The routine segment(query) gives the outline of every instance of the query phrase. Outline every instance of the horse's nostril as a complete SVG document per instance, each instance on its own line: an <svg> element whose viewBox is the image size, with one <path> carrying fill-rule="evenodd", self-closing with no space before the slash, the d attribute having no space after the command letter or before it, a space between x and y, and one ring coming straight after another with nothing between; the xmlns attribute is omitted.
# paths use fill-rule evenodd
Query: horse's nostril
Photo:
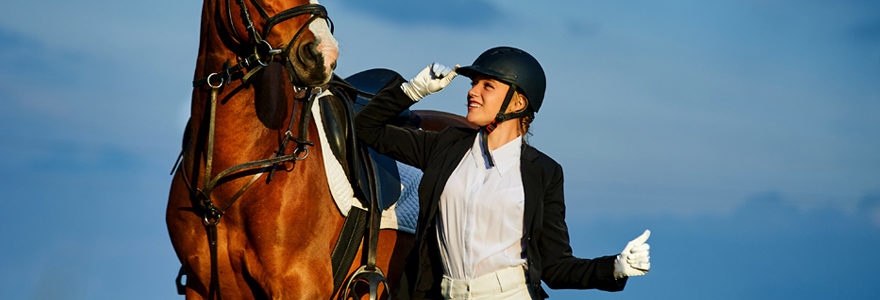
<svg viewBox="0 0 880 300"><path fill-rule="evenodd" d="M313 42L314 43L309 43L308 48L309 51L314 58L320 57L321 54L319 50L318 49L318 44Z"/></svg>
<svg viewBox="0 0 880 300"><path fill-rule="evenodd" d="M311 42L304 45L300 48L298 60L304 64L311 65L315 63L318 59L320 57L320 53L317 48L317 43Z"/></svg>
<svg viewBox="0 0 880 300"><path fill-rule="evenodd" d="M326 46L315 41L305 42L301 44L297 44L296 50L290 52L288 58L293 68L293 72L291 72L291 76L296 77L293 84L308 85L320 85L324 84L330 79L333 68L331 64L335 63L337 55L335 47L329 51Z"/></svg>

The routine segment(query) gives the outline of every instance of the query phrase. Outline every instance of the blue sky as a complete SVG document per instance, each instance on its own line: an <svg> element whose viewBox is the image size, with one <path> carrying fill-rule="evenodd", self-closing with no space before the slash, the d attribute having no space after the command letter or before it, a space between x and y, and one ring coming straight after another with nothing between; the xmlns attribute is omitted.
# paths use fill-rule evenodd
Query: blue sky
<svg viewBox="0 0 880 300"><path fill-rule="evenodd" d="M335 25L341 51L337 73L344 77L371 67L391 68L410 78L430 62L465 65L490 46L509 45L527 50L540 60L548 76L547 97L533 128L531 143L565 166L568 221L575 254L584 257L614 254L645 228L651 228L652 272L632 279L623 293L588 291L550 291L552 299L812 299L879 298L876 251L880 243L880 41L880 5L873 1L557 1L550 4L518 0L420 2L324 0ZM164 212L171 171L188 111L199 30L201 2L159 0L150 2L13 0L0 4L0 171L4 200L0 201L0 299L176 299L172 280L179 266L165 231ZM457 78L449 88L420 102L416 108L463 113L467 80Z"/></svg>

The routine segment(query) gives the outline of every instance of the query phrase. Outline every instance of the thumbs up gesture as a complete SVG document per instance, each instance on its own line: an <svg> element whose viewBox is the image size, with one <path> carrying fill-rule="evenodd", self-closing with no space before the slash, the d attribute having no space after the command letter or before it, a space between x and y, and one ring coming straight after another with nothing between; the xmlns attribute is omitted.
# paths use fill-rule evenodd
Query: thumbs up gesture
<svg viewBox="0 0 880 300"><path fill-rule="evenodd" d="M618 279L625 277L643 275L647 273L650 269L650 265L649 246L646 242L650 235L650 230L645 230L643 234L628 243L621 253L616 257L614 269L614 276Z"/></svg>

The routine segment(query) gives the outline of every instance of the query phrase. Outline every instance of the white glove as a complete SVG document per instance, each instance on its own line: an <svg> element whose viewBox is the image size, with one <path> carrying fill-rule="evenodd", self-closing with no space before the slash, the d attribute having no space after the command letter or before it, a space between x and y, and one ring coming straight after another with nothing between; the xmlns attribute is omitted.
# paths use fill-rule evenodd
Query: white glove
<svg viewBox="0 0 880 300"><path fill-rule="evenodd" d="M628 243L621 253L616 258L614 268L614 278L619 279L625 277L643 275L647 273L650 269L650 265L649 246L646 242L650 235L650 230L646 230L643 234Z"/></svg>
<svg viewBox="0 0 880 300"><path fill-rule="evenodd" d="M408 82L402 84L400 89L414 101L418 101L429 94L437 92L441 90L447 86L457 74L453 69L437 63L433 63L425 68L414 78Z"/></svg>

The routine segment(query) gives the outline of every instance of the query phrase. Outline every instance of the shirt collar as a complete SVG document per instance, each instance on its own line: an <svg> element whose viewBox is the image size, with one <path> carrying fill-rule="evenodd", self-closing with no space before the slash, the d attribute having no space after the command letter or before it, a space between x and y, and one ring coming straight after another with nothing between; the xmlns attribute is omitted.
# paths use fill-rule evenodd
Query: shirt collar
<svg viewBox="0 0 880 300"><path fill-rule="evenodd" d="M501 175L509 168L517 164L521 156L522 136L518 136L517 138L494 150L490 151L491 154L494 159L495 168ZM470 151L471 156L476 168L486 169L490 169L488 159L482 150L481 135L484 134L481 130L476 136Z"/></svg>

